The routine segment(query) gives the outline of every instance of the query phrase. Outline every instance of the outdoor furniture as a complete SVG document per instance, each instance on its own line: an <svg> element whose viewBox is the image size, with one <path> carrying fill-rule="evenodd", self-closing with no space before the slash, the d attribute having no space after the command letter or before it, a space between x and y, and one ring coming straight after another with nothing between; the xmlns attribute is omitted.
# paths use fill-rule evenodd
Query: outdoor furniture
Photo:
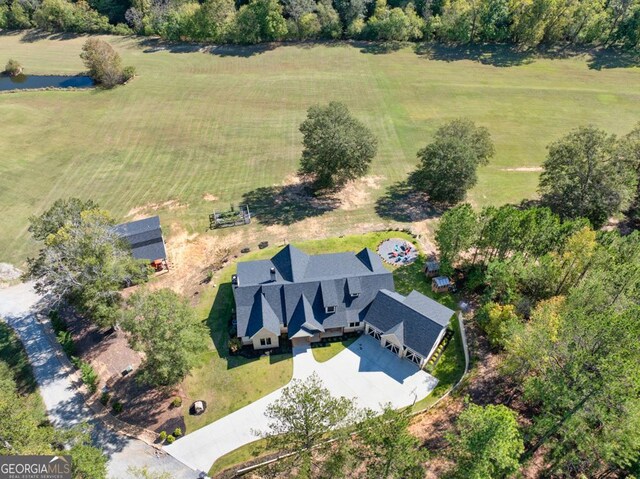
<svg viewBox="0 0 640 479"><path fill-rule="evenodd" d="M392 238L382 242L378 248L378 254L388 263L396 265L404 265L413 263L418 258L418 251L416 247L406 240L397 238Z"/></svg>

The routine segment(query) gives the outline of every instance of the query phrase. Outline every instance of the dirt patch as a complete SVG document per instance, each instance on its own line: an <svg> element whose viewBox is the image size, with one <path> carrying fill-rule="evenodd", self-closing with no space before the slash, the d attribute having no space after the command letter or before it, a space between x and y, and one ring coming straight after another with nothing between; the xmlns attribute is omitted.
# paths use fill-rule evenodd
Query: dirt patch
<svg viewBox="0 0 640 479"><path fill-rule="evenodd" d="M170 403L175 396L184 396L180 389L172 390L159 390L142 385L136 380L135 373L142 361L141 355L129 347L125 333L120 330L102 330L89 321L67 309L63 313L73 338L77 356L90 363L99 377L98 392L95 394L100 395L105 386L111 397L109 405L116 400L123 404L124 410L116 416L121 420L157 432L164 430L171 432L177 427L185 429L181 408L171 408ZM127 374L123 374L130 366L133 371Z"/></svg>
<svg viewBox="0 0 640 479"><path fill-rule="evenodd" d="M412 224L410 229L412 233L416 235L418 243L420 244L424 252L428 255L433 255L437 253L437 247L434 241L434 231L437 225L435 219L428 219L422 221L416 222Z"/></svg>
<svg viewBox="0 0 640 479"><path fill-rule="evenodd" d="M378 190L380 187L384 177L380 176L368 176L357 180L349 182L337 195L341 202L340 209L349 211L354 210L371 203L371 195L373 190Z"/></svg>
<svg viewBox="0 0 640 479"><path fill-rule="evenodd" d="M207 201L212 202L218 201L219 198L217 196L207 193L203 195L203 200Z"/></svg>
<svg viewBox="0 0 640 479"><path fill-rule="evenodd" d="M542 167L517 167L513 168L505 168L501 169L501 171L514 172L540 172L544 171Z"/></svg>
<svg viewBox="0 0 640 479"><path fill-rule="evenodd" d="M127 214L126 217L131 219L133 221L144 218L153 212L163 209L169 210L173 210L183 208L185 208L189 205L181 203L177 200L170 200L160 203L151 203L141 206L132 208Z"/></svg>

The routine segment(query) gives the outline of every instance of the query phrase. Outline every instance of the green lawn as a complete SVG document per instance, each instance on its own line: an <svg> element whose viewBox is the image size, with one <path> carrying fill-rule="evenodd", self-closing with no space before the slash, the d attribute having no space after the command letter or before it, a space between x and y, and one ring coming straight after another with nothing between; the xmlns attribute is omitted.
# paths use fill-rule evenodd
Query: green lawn
<svg viewBox="0 0 640 479"><path fill-rule="evenodd" d="M315 360L320 363L325 362L332 358L342 351L349 347L357 338L348 338L347 340L331 342L326 345L319 347L312 348L313 355Z"/></svg>
<svg viewBox="0 0 640 479"><path fill-rule="evenodd" d="M561 59L539 59L507 67L498 66L521 60L507 50L494 49L494 57L481 57L458 50L417 53L410 47L382 55L353 44L281 46L273 49L228 47L207 53L184 45L160 50L146 40L113 37L108 39L140 75L129 85L109 91L49 91L0 94L0 208L3 212L3 228L0 237L0 260L21 264L34 245L27 239L27 217L44 210L54 199L71 195L94 199L122 219L132 208L174 200L180 203L158 208L167 232L175 221L191 232L204 232L212 208L224 209L248 195L258 202L262 194L255 189L280 184L296 170L301 149L299 125L311 103L341 100L379 137L379 153L370 170L376 180L354 207L326 212L314 230L304 220L277 232L255 222L247 229L265 237L297 239L345 234L386 225L395 216L380 218L375 211L375 200L414 168L416 151L430 140L435 129L447 119L466 115L489 129L496 143L497 156L480 171L479 183L469 196L475 205L499 204L535 195L537 171L506 171L508 168L539 166L545 157L545 145L579 124L592 123L615 133L627 132L638 119L640 108L640 71L636 68L593 68L587 55ZM0 65L11 57L21 62L29 73L75 73L84 70L78 55L86 37L53 36L47 39L24 38L23 34L0 34ZM599 63L616 62L602 55ZM282 223L277 210L272 223ZM217 198L214 202L202 199L207 194Z"/></svg>

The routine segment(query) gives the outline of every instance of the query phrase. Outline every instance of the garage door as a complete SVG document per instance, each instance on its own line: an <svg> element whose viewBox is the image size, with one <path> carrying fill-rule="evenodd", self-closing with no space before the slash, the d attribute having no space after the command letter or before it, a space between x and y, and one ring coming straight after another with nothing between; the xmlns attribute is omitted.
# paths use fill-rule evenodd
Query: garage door
<svg viewBox="0 0 640 479"><path fill-rule="evenodd" d="M387 342L385 346L385 348L389 350L395 354L398 354L399 352L399 348L395 345L393 343Z"/></svg>

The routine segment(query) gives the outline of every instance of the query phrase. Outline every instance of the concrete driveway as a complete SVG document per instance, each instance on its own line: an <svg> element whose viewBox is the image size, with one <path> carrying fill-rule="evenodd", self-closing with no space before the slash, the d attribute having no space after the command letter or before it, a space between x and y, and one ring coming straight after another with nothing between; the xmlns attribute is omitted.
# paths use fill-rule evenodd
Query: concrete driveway
<svg viewBox="0 0 640 479"><path fill-rule="evenodd" d="M385 403L390 403L396 408L407 406L427 396L436 387L437 379L421 370L414 364L397 356L379 345L372 337L363 335L348 348L324 363L316 363L309 345L294 347L294 378L303 379L316 372L333 395L352 398L357 406L378 409ZM264 414L267 406L280 397L281 388L255 402L178 440L164 449L178 460L194 469L208 471L217 459L235 449L258 439L254 431L267 431L267 419Z"/></svg>
<svg viewBox="0 0 640 479"><path fill-rule="evenodd" d="M94 419L83 398L76 390L66 369L56 354L62 354L59 344L52 344L34 313L41 300L29 283L0 290L0 315L18 334L28 354L45 405L51 421L57 426L67 428L85 421L92 425L94 442L109 457L108 468L109 478L125 479L129 477L127 470L131 466L140 467L147 466L150 471L159 471L168 472L175 479L187 479L197 477L197 473L167 454L161 452L141 441L120 435L108 428L101 422Z"/></svg>

